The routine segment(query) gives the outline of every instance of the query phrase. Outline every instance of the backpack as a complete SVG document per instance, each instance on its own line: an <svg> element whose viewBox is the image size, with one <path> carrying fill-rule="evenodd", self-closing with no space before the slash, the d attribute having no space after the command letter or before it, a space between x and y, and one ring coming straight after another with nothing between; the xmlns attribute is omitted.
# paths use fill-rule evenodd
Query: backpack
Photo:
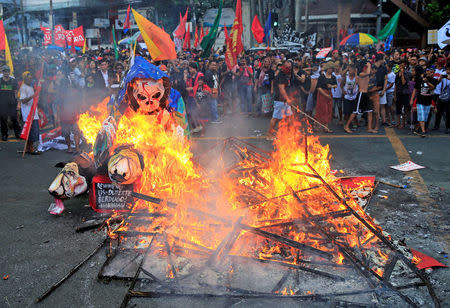
<svg viewBox="0 0 450 308"><path fill-rule="evenodd" d="M445 87L442 88L441 93L439 96L439 99L442 101L446 102L450 101L450 81L449 83L448 79L443 79L446 80L446 84ZM442 82L443 84L443 81Z"/></svg>

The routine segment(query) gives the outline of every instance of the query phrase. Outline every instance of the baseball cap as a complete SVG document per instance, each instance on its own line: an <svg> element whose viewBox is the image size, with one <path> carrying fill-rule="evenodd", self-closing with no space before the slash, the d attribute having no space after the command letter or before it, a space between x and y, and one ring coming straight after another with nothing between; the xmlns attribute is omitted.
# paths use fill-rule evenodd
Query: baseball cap
<svg viewBox="0 0 450 308"><path fill-rule="evenodd" d="M7 71L9 72L10 71L10 67L7 65L3 65L5 66L2 66L1 70L2 72Z"/></svg>

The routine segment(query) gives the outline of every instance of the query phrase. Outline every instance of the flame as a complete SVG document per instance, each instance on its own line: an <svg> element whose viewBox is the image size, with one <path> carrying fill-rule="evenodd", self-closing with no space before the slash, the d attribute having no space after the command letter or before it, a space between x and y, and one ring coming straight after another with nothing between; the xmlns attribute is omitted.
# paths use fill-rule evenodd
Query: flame
<svg viewBox="0 0 450 308"><path fill-rule="evenodd" d="M282 121L274 145L276 150L264 157L251 149L237 143L230 143L229 150L240 157L239 163L227 171L205 170L194 163L190 141L176 137L160 125L155 117L127 112L120 120L116 134L115 146L122 144L131 144L144 155L145 169L139 182L135 184L135 191L160 198L167 201L157 205L137 200L133 211L142 210L163 215L144 225L121 224L116 230L129 230L165 233L170 235L172 243L187 250L191 249L216 250L232 229L233 223L241 217L247 226L265 228L269 231L332 254L336 263L343 264L344 256L326 238L308 223L309 215L323 215L328 224L324 232L335 235L335 240L354 248L363 245L367 247L377 247L378 239L352 215L341 217L327 217L327 213L341 211L349 209L330 192L330 187L341 199L346 197L330 167L331 156L329 146L321 144L318 136L305 136L300 133L302 128L300 122L288 123ZM268 259L275 258L294 264L299 259L313 257L297 250L241 230L233 244L226 253ZM108 115L106 101L81 115L78 124L87 141L93 144L102 122ZM353 199L349 198L347 203L350 208L364 218L374 229L381 230ZM219 157L217 166L224 166L226 162ZM301 219L302 223L288 224L294 219ZM277 223L287 223L279 227L268 227ZM168 277L174 274L168 265L167 272ZM176 207L170 207L168 201L176 203ZM381 258L386 255L378 248ZM299 202L294 195L294 191L301 200ZM141 247L144 243L139 241L137 246ZM162 248L159 253L167 254ZM360 183L362 188L367 183Z"/></svg>

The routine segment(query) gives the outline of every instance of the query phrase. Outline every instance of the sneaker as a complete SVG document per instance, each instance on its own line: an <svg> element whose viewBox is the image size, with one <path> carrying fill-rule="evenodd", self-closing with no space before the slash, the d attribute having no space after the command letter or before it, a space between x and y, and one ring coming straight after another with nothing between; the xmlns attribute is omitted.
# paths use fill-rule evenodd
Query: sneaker
<svg viewBox="0 0 450 308"><path fill-rule="evenodd" d="M201 131L203 128L200 124L199 126L198 126L193 129L192 130L193 133L197 133Z"/></svg>
<svg viewBox="0 0 450 308"><path fill-rule="evenodd" d="M219 120L211 121L212 124L220 124L224 122L222 121L218 119Z"/></svg>

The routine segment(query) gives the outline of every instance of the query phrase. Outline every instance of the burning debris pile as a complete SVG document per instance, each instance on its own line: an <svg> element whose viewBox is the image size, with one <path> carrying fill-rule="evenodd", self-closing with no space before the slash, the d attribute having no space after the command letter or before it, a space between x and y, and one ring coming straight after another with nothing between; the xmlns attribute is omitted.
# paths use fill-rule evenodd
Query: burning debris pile
<svg viewBox="0 0 450 308"><path fill-rule="evenodd" d="M416 262L407 248L394 241L363 210L333 175L330 168L328 146L322 146L316 136L311 136L299 123L281 124L275 144L275 151L270 153L236 138L226 139L194 159L191 154L189 141L181 141L166 133L163 128L142 115L135 115L129 118L125 115L118 126L116 136L116 145L131 144L142 154L146 167L139 182L135 185L133 195L135 201L128 213L115 215L107 222L109 239L108 258L98 274L101 279L123 279L132 281L124 301L125 307L131 298L169 296L260 298L293 298L299 300L335 301L345 304L368 305L374 300L381 304L388 304L385 293L416 307L414 287L427 286L431 302L438 306L438 301L427 277L415 267ZM106 111L99 107L95 112L81 116L79 125L89 142L93 142Z"/></svg>

